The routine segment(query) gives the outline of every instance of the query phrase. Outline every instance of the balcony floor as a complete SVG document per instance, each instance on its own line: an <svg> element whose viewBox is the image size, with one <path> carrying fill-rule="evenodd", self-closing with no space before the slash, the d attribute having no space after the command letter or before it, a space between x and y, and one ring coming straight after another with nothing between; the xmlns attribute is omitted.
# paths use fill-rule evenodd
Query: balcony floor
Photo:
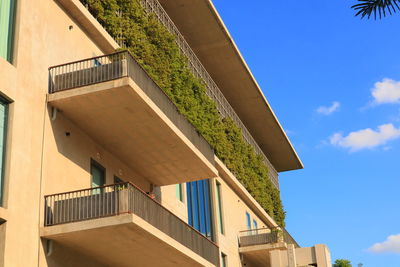
<svg viewBox="0 0 400 267"><path fill-rule="evenodd" d="M126 77L58 92L48 95L48 101L50 105L58 109L100 144L131 166L140 174L154 184L160 186L216 177L218 172L214 166L214 154L212 150L202 137L196 132L194 128L176 109L158 87L143 75L138 82L140 86L130 78Z"/></svg>
<svg viewBox="0 0 400 267"><path fill-rule="evenodd" d="M163 266L167 267L171 266L215 266L192 251L188 248L176 241L134 214L125 214L123 215L115 216L46 227L41 228L41 237L52 240L67 247L72 247L87 256L93 258L106 265L115 266Z"/></svg>

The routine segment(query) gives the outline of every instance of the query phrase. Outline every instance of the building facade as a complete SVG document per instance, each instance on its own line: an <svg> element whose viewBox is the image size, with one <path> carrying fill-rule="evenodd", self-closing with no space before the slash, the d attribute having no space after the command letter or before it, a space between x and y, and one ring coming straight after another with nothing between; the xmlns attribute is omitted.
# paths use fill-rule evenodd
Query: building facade
<svg viewBox="0 0 400 267"><path fill-rule="evenodd" d="M249 187L240 182L226 161L216 155L216 151L153 79L146 68L146 62L141 62L126 50L127 40L119 36L90 8L101 2L93 0L0 0L0 166L1 170L0 199L0 266L50 266L268 266L273 267L330 266L329 250L323 245L301 248L285 229L279 226L276 221L255 198ZM230 119L239 127L245 141L268 168L268 178L274 189L279 187L278 172L303 168L302 164L210 0L129 0L138 3L172 35L194 76L201 80L208 96L214 102L221 117ZM119 10L116 15L120 17L125 10Z"/></svg>

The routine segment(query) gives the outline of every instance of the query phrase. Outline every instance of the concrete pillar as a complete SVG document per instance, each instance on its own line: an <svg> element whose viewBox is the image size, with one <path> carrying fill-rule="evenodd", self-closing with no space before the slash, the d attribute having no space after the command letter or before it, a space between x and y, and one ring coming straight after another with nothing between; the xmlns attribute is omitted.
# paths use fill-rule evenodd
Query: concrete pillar
<svg viewBox="0 0 400 267"><path fill-rule="evenodd" d="M315 244L315 251L316 259L318 267L330 267L332 266L331 262L330 253L328 249L325 245L321 244L317 244L316 246Z"/></svg>
<svg viewBox="0 0 400 267"><path fill-rule="evenodd" d="M288 263L288 267L297 267L296 254L295 250L295 246L292 244L288 244L287 255Z"/></svg>

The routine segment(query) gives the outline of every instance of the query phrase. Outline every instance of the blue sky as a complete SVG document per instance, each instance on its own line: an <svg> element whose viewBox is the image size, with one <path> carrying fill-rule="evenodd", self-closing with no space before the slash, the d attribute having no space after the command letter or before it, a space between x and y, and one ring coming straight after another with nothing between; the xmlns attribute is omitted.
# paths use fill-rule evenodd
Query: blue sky
<svg viewBox="0 0 400 267"><path fill-rule="evenodd" d="M360 262L365 267L400 267L400 236L391 238L391 242L375 246L375 253L369 250L374 244L383 242L391 235L400 235L400 214L399 210L400 196L400 102L400 52L400 14L378 21L356 19L350 7L355 1L306 0L270 1L213 0L215 5L295 147L305 166L304 170L288 172L280 175L282 196L287 214L287 227L302 246L310 246L316 243L325 243L330 247L332 259L347 258L356 266ZM397 249L398 253L390 252Z"/></svg>

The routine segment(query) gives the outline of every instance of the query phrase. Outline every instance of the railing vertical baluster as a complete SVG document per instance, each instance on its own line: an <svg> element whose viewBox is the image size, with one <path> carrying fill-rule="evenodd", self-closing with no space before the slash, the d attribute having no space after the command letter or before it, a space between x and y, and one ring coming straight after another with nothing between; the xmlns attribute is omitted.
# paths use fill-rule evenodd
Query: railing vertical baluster
<svg viewBox="0 0 400 267"><path fill-rule="evenodd" d="M65 222L68 222L69 220L69 212L70 214L69 210L70 212L69 199L69 193L67 193L66 195L65 193L66 201L66 205L65 203L66 209L66 215Z"/></svg>
<svg viewBox="0 0 400 267"><path fill-rule="evenodd" d="M82 66L84 61L79 61L81 62L77 62L77 66L79 78L77 82L77 86L80 86L78 85L82 84L82 77L84 69Z"/></svg>
<svg viewBox="0 0 400 267"><path fill-rule="evenodd" d="M103 203L101 203L102 209L102 216L104 216L106 211L106 209L105 205L108 205L106 204L107 202L107 191L105 187L104 190L104 194L101 194L103 199Z"/></svg>
<svg viewBox="0 0 400 267"><path fill-rule="evenodd" d="M65 68L67 67L63 66L60 69L60 80L61 80L60 82L61 88L66 88L65 77Z"/></svg>
<svg viewBox="0 0 400 267"><path fill-rule="evenodd" d="M92 211L90 210L92 209L91 205L92 205L90 191L85 190L84 192L86 201L87 210L86 214L85 219L88 219Z"/></svg>
<svg viewBox="0 0 400 267"><path fill-rule="evenodd" d="M59 210L57 206L56 205L56 199L58 199L58 196L54 196L52 200L53 201L52 206L53 204L54 218L55 224L58 220L58 214Z"/></svg>
<svg viewBox="0 0 400 267"><path fill-rule="evenodd" d="M111 188L110 191L111 191L109 197L110 206L109 211L110 215L114 215L115 213L115 207L113 206L114 204L113 199L114 201L114 196L116 192L115 192L114 188Z"/></svg>
<svg viewBox="0 0 400 267"><path fill-rule="evenodd" d="M99 216L99 195L96 191L95 196L94 202L95 208L95 212L93 216Z"/></svg>

